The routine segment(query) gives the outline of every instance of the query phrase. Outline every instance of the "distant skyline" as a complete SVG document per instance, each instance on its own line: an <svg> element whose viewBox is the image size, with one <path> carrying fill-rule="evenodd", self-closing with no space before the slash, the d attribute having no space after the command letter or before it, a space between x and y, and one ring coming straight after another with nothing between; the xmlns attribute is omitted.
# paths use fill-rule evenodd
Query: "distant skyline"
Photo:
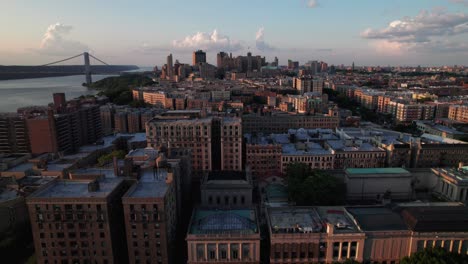
<svg viewBox="0 0 468 264"><path fill-rule="evenodd" d="M302 64L310 60L322 60L330 64L361 65L411 65L468 65L468 0L396 0L392 1L368 0L351 1L347 0L282 0L274 1L258 0L218 1L212 0L196 1L54 1L50 0L36 1L17 0L0 2L0 65L40 65L88 51L110 64L134 64L140 66L161 66L169 53L181 62L191 64L191 52L200 49L206 51L208 62L215 64L217 52L232 52L233 56L244 55L249 51L256 55L263 55L269 63L277 56L281 65L286 65L288 59L297 60ZM75 59L72 64L81 64L83 59Z"/></svg>

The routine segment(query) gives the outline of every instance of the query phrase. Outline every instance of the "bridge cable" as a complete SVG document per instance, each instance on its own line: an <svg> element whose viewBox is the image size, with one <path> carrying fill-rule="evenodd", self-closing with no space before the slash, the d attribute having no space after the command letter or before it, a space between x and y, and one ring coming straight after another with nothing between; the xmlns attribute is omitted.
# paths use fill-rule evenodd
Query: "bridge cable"
<svg viewBox="0 0 468 264"><path fill-rule="evenodd" d="M89 56L104 64L108 66L110 65L101 60L90 54L89 55Z"/></svg>
<svg viewBox="0 0 468 264"><path fill-rule="evenodd" d="M80 54L79 54L75 56L65 59L61 60L46 64L42 65L38 65L41 66L47 66L58 63L62 62L78 57L83 55L83 53L82 53Z"/></svg>

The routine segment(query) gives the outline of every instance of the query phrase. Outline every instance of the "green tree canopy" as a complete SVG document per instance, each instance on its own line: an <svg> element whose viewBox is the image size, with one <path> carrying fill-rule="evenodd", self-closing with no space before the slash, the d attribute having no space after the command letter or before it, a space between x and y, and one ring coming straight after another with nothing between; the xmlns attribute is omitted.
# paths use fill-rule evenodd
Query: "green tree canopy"
<svg viewBox="0 0 468 264"><path fill-rule="evenodd" d="M112 161L114 156L118 158L119 159L124 159L127 153L125 151L121 150L115 150L108 154L103 155L98 158L98 164L99 166L103 166L108 163Z"/></svg>
<svg viewBox="0 0 468 264"><path fill-rule="evenodd" d="M345 199L345 185L337 179L323 171L317 170L312 170L307 164L301 163L293 163L288 165L286 173L286 178L288 186L288 193L289 199L299 205L309 206L312 205L335 205L344 203Z"/></svg>
<svg viewBox="0 0 468 264"><path fill-rule="evenodd" d="M417 252L413 254L409 257L406 257L401 260L400 264L468 264L468 255L463 255L456 253L452 252L448 252L444 249L439 247L433 248L426 248L422 251Z"/></svg>

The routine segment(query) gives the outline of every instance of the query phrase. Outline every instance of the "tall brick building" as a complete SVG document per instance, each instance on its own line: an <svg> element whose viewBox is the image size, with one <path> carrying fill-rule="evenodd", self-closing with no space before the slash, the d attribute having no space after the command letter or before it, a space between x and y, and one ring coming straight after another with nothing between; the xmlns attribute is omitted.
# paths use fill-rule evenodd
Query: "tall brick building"
<svg viewBox="0 0 468 264"><path fill-rule="evenodd" d="M127 263L126 248L121 198L123 194L127 189L126 184L122 178L109 178L90 181L69 181L63 180L55 181L34 193L26 199L29 211L37 260L38 264L65 263Z"/></svg>
<svg viewBox="0 0 468 264"><path fill-rule="evenodd" d="M42 113L38 115L25 115L31 148L32 154L39 154L47 152L57 152L72 153L78 150L81 146L94 143L103 136L102 129L99 105L78 101L74 101L73 104L64 106L65 97L63 96L54 95L54 99L58 105L48 109L46 113Z"/></svg>
<svg viewBox="0 0 468 264"><path fill-rule="evenodd" d="M182 229L178 224L179 213L178 204L181 200L177 197L180 192L180 168L177 160L170 160L156 170L150 169L145 170L138 182L129 189L122 199L124 210L125 225L128 248L129 263L133 264L142 263L160 264L165 263L174 263L176 228Z"/></svg>
<svg viewBox="0 0 468 264"><path fill-rule="evenodd" d="M148 147L152 147L156 148L162 146L181 148L190 148L192 151L192 169L198 171L225 170L233 170L238 171L242 170L242 133L241 120L238 118L219 118L215 117L197 118L190 118L182 116L165 116L163 117L157 117L149 121L146 125L146 130L148 143Z"/></svg>
<svg viewBox="0 0 468 264"><path fill-rule="evenodd" d="M0 115L0 153L30 153L30 147L27 128L25 119L14 113L5 113Z"/></svg>

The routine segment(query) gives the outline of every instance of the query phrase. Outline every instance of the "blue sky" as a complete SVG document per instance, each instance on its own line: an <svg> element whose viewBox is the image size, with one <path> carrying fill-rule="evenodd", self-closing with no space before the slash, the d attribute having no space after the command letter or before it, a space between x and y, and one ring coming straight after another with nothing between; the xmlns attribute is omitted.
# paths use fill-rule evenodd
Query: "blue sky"
<svg viewBox="0 0 468 264"><path fill-rule="evenodd" d="M350 65L354 60L357 65L439 65L468 64L468 0L274 0L245 0L155 1L14 1L0 0L0 64L6 65L17 64L35 65L50 62L88 50L93 54L111 64L162 65L167 54L171 53L182 62L191 63L191 51L199 48L207 50L208 61L214 63L217 52L223 50L238 55L249 52L266 56L268 62L278 55L281 64L286 64L287 59L298 60L302 63L312 60L323 60L333 64Z"/></svg>

